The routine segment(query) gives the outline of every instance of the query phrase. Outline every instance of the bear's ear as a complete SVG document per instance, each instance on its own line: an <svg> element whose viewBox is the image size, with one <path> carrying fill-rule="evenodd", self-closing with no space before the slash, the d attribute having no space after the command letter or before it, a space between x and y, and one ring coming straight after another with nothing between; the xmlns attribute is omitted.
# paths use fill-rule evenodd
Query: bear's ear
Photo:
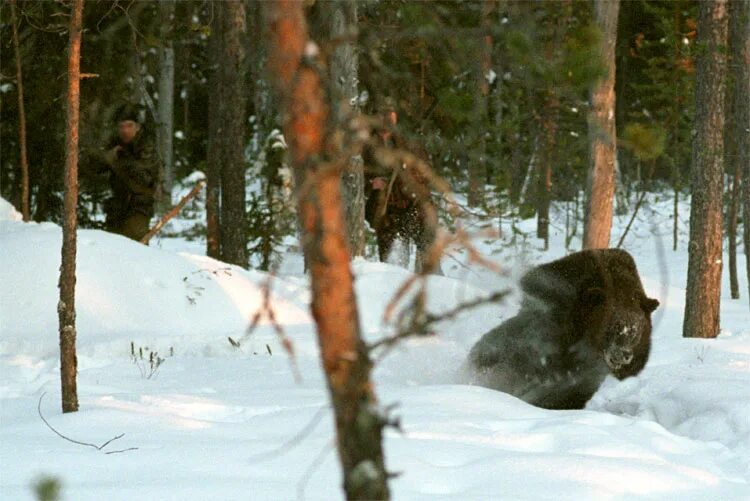
<svg viewBox="0 0 750 501"><path fill-rule="evenodd" d="M660 304L658 300L646 297L642 300L641 305L644 311L649 314L653 312Z"/></svg>
<svg viewBox="0 0 750 501"><path fill-rule="evenodd" d="M605 291L599 287L590 287L584 291L582 295L582 299L583 303L589 306L595 307L604 304L606 297Z"/></svg>

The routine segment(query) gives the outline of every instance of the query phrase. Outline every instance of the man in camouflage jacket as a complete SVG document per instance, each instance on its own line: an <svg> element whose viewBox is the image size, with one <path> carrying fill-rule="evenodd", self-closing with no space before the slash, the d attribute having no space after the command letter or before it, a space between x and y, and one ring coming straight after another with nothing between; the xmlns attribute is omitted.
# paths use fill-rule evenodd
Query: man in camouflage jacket
<svg viewBox="0 0 750 501"><path fill-rule="evenodd" d="M109 180L112 193L112 197L105 202L106 222L106 230L117 233L138 241L149 231L149 223L154 214L154 206L160 171L160 161L153 142L147 136L138 119L137 111L129 107L124 107L117 114L117 134L103 155L103 159L109 170Z"/></svg>

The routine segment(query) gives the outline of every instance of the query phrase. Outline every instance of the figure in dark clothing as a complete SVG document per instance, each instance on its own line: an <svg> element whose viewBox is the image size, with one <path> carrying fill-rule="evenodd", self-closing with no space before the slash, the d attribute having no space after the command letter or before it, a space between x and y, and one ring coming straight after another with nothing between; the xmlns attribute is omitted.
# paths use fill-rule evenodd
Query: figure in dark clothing
<svg viewBox="0 0 750 501"><path fill-rule="evenodd" d="M363 152L365 167L365 218L376 233L380 260L386 261L395 241L401 239L407 242L414 241L417 248L417 269L421 267L425 253L434 242L436 225L436 213L428 184L428 179L414 162L403 162L398 151L409 151L402 140L392 132L397 120L397 113L391 109L387 109L384 114L384 125L376 133L373 144L367 146ZM393 150L393 155L388 154L388 150Z"/></svg>
<svg viewBox="0 0 750 501"><path fill-rule="evenodd" d="M112 193L112 197L105 202L106 222L106 230L117 233L138 241L149 231L149 223L154 214L154 205L158 183L160 162L153 142L147 137L138 117L137 110L127 105L117 113L117 134L103 155L103 160L109 171L109 180Z"/></svg>

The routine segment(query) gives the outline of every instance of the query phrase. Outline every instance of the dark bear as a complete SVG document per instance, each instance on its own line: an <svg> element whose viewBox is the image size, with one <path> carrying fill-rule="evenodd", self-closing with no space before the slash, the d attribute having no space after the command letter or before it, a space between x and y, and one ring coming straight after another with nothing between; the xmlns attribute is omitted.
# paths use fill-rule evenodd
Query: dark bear
<svg viewBox="0 0 750 501"><path fill-rule="evenodd" d="M651 329L651 314L660 303L646 296L634 260L627 252L617 249L598 249L582 251L534 268L523 276L520 283L523 294L520 312L483 336L470 351L469 362L478 384L510 393L533 405L549 409L579 409L584 407L609 372L621 380L638 374L646 364L650 351Z"/></svg>

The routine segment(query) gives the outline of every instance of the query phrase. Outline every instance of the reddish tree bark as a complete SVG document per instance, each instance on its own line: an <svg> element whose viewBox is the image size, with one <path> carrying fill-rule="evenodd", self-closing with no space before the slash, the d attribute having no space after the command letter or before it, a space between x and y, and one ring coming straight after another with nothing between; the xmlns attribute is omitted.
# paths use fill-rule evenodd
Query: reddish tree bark
<svg viewBox="0 0 750 501"><path fill-rule="evenodd" d="M373 387L369 379L371 362L361 337L340 192L339 166L326 162L328 123L332 120L323 90L320 73L313 63L318 50L309 40L302 2L291 0L279 0L264 3L269 27L269 65L284 111L284 134L288 141L291 160L295 175L304 252L311 276L312 299L311 310L316 323L323 365L335 413L338 450L344 476L344 488L347 499L389 499L389 494L381 441L384 420L377 411Z"/></svg>
<svg viewBox="0 0 750 501"><path fill-rule="evenodd" d="M10 4L11 10L12 34L16 64L16 72L18 96L19 127L19 139L22 193L21 210L24 222L30 221L30 208L29 171L27 154L26 123L21 59L19 39L18 35L17 4L17 0L11 0Z"/></svg>
<svg viewBox="0 0 750 501"><path fill-rule="evenodd" d="M691 201L688 273L683 331L683 337L713 338L719 334L722 260L722 209L725 95L726 59L725 48L727 43L728 7L726 0L715 0L710 2L699 2L698 43L702 48L697 59L696 80L696 103L695 126L696 132L693 148L691 171Z"/></svg>
<svg viewBox="0 0 750 501"><path fill-rule="evenodd" d="M66 157L64 179L64 210L62 234L62 253L61 272L59 281L60 297L58 305L61 371L62 409L64 413L78 411L78 404L76 374L77 370L75 312L76 254L76 235L77 219L76 215L78 191L78 135L80 90L80 60L83 0L75 0L72 7L69 32L68 63L67 113L66 128Z"/></svg>
<svg viewBox="0 0 750 501"><path fill-rule="evenodd" d="M600 55L602 62L607 67L607 75L595 83L591 92L591 110L589 114L589 127L590 151L588 181L588 201L584 231L583 248L608 248L610 240L615 182L616 142L615 113L615 47L617 35L617 23L619 8L619 0L597 0L595 4L597 24L603 32L603 37Z"/></svg>

